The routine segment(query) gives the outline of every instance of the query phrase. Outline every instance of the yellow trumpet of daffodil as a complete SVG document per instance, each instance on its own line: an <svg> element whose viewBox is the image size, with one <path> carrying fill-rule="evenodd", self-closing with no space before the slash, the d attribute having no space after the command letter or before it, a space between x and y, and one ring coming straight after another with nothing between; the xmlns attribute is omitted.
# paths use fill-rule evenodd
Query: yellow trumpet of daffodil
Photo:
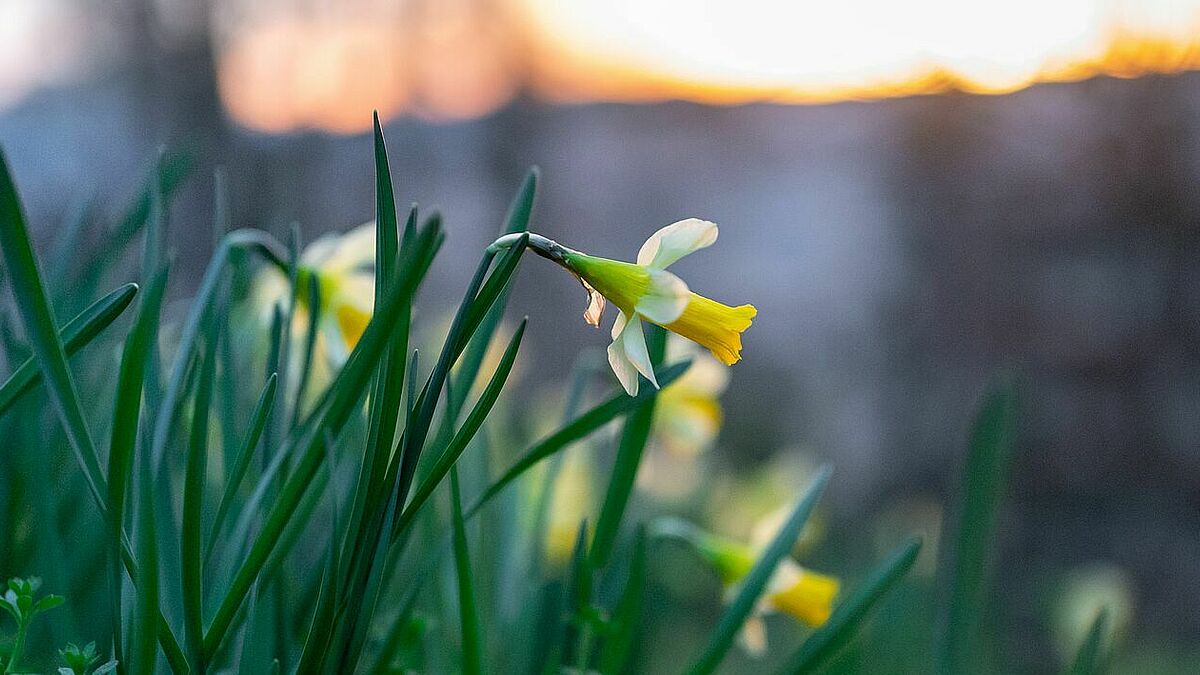
<svg viewBox="0 0 1200 675"><path fill-rule="evenodd" d="M767 646L764 616L771 613L784 613L811 627L821 626L829 619L840 587L838 579L802 567L789 557L785 557L776 567L765 590L739 634L739 642L748 653L757 656L764 654ZM656 523L654 529L656 535L678 539L690 544L698 554L714 568L721 580L727 601L736 596L741 584L754 566L760 552L755 547L701 530L693 524L674 518L664 518Z"/></svg>
<svg viewBox="0 0 1200 675"><path fill-rule="evenodd" d="M567 269L579 279L589 294L589 304L583 316L590 325L598 326L607 300L619 309L611 334L613 341L608 350L609 364L629 395L638 393L638 373L658 387L640 322L646 320L704 346L726 366L740 361L741 335L750 325L757 312L752 305L728 306L690 291L685 283L665 268L689 254L712 245L717 240L718 228L713 222L692 218L673 223L655 232L641 247L635 264L593 256L570 249L540 235L529 234L528 246L537 253ZM520 235L506 235L494 243L492 248L503 248L516 241Z"/></svg>
<svg viewBox="0 0 1200 675"><path fill-rule="evenodd" d="M297 268L297 306L294 314L293 333L301 336L309 324L312 311L308 289L315 279L319 295L318 322L318 351L325 354L329 366L340 367L359 340L372 316L374 298L375 223L368 222L342 234L328 234L316 240L302 251ZM269 312L275 305L288 297L290 282L274 267L264 267L255 280L255 295L260 306ZM295 338L293 345L300 348L304 340Z"/></svg>

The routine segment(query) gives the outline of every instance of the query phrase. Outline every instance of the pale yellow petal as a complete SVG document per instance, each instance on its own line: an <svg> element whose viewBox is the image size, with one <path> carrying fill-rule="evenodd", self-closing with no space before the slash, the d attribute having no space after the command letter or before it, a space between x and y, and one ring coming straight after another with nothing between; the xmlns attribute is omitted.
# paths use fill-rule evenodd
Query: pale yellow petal
<svg viewBox="0 0 1200 675"><path fill-rule="evenodd" d="M761 616L753 615L746 620L738 634L738 643L747 654L755 658L761 658L766 654L767 646L767 636L765 623Z"/></svg>
<svg viewBox="0 0 1200 675"><path fill-rule="evenodd" d="M619 340L628 360L640 374L650 381L652 385L658 388L657 382L645 340L640 319L636 316L629 319L622 331Z"/></svg>
<svg viewBox="0 0 1200 675"><path fill-rule="evenodd" d="M695 251L712 245L717 240L718 228L714 223L694 218L689 218L664 227L653 234L642 246L637 257L637 264L659 269L663 269L683 257Z"/></svg>

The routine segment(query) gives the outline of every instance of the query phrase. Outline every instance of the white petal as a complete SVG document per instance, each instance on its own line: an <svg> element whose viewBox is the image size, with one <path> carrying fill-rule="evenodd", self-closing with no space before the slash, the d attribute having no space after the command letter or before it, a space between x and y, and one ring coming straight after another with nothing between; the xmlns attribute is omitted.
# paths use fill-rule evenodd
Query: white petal
<svg viewBox="0 0 1200 675"><path fill-rule="evenodd" d="M638 377L637 370L627 357L620 341L616 340L608 346L607 353L610 366L618 379L629 396L635 396L638 391Z"/></svg>
<svg viewBox="0 0 1200 675"><path fill-rule="evenodd" d="M714 223L694 218L689 218L664 227L653 234L642 246L637 257L637 264L659 269L663 269L688 254L711 245L717 240L718 228Z"/></svg>
<svg viewBox="0 0 1200 675"><path fill-rule="evenodd" d="M617 341L629 318L624 313L618 310L618 312L611 331L611 338L615 341Z"/></svg>
<svg viewBox="0 0 1200 675"><path fill-rule="evenodd" d="M334 302L339 302L350 305L367 314L373 314L375 285L373 277L361 274L342 277L337 279L335 291L338 297L325 299L324 305L328 306Z"/></svg>
<svg viewBox="0 0 1200 675"><path fill-rule="evenodd" d="M766 626L761 616L754 615L746 620L738 634L738 642L747 654L755 658L760 658L765 655L767 648Z"/></svg>
<svg viewBox="0 0 1200 675"><path fill-rule="evenodd" d="M652 364L644 338L640 319L635 316L627 322L617 341L621 344L627 359L631 362L635 369L645 377L658 389L658 386Z"/></svg>
<svg viewBox="0 0 1200 675"><path fill-rule="evenodd" d="M634 309L636 313L657 324L664 325L675 321L681 316L689 301L690 296L687 284L670 272L652 268L647 270L651 281L646 291L638 300Z"/></svg>
<svg viewBox="0 0 1200 675"><path fill-rule="evenodd" d="M305 248L301 256L301 262L307 265L319 267L327 273L338 275L372 268L375 260L375 225L373 221L356 227L342 234L332 233L323 235Z"/></svg>

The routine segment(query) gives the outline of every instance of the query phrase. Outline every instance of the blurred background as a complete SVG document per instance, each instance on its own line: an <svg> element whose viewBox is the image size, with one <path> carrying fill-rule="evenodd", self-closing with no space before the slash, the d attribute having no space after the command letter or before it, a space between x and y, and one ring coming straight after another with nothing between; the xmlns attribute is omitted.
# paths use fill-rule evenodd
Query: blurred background
<svg viewBox="0 0 1200 675"><path fill-rule="evenodd" d="M373 218L372 109L384 120L399 201L414 200L443 212L450 236L423 296L429 317L453 306L527 167L543 169L534 229L586 252L631 260L645 237L666 223L695 215L721 224L721 242L677 266L693 289L732 304L753 303L760 310L723 400L725 425L700 467L732 481L695 495L688 468L661 468L656 480L697 513L720 513L742 476L799 476L822 460L836 465L819 550L828 571L843 550L883 551L914 527L935 536L956 482L971 416L989 378L1002 367L1019 374L1024 392L1020 449L1000 527L995 585L999 659L1016 671L1042 672L1066 649L1074 594L1120 599L1131 663L1200 663L1200 309L1200 74L1200 2L1193 0L945 0L805 2L640 0L0 0L0 137L42 246L82 212L115 221L164 149L189 153L196 164L170 209L172 244L180 254L173 293L190 294L213 248L212 171L223 166L230 176L233 225L262 227L282 236L297 222L308 240ZM523 393L533 402L564 380L581 348L607 345L607 333L582 324L583 292L558 270L531 258L520 273L510 314L531 316ZM784 502L797 485L773 488Z"/></svg>

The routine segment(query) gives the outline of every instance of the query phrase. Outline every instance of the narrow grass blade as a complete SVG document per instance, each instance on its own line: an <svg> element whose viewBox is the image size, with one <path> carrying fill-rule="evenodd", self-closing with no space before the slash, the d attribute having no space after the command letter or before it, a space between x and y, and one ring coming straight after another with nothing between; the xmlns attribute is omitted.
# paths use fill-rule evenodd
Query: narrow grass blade
<svg viewBox="0 0 1200 675"><path fill-rule="evenodd" d="M143 297L134 328L124 345L119 370L108 463L108 491L107 496L110 548L112 552L111 607L116 658L123 663L122 622L122 586L123 574L121 558L125 509L138 433L145 366L145 355L150 348L151 337L154 333L152 324L158 322L168 271L164 268L153 279L147 292Z"/></svg>
<svg viewBox="0 0 1200 675"><path fill-rule="evenodd" d="M374 664L367 672L373 675L385 675L391 672L391 665L404 640L406 631L410 623L421 588L419 584L413 584L406 592L390 628L386 632L386 636L380 649Z"/></svg>
<svg viewBox="0 0 1200 675"><path fill-rule="evenodd" d="M472 335L510 281L527 244L528 236L524 236L508 250L484 283L484 276L491 265L493 253L486 252L457 312L442 350L415 408L416 412L406 427L399 457L399 495L396 508L402 508L407 499L435 410L451 368L457 360Z"/></svg>
<svg viewBox="0 0 1200 675"><path fill-rule="evenodd" d="M589 673L592 650L593 626L591 607L594 587L594 571L589 562L588 547L588 538L589 530L587 520L583 519L579 524L572 554L569 573L568 600L568 609L571 622L567 636L574 636L574 640L567 638L568 643L574 642L574 671L581 673ZM560 656L568 656L565 648L560 651Z"/></svg>
<svg viewBox="0 0 1200 675"><path fill-rule="evenodd" d="M456 408L461 408L466 397L473 388L484 357L504 314L507 303L508 290L506 288L496 300L493 306L472 336L468 345L462 356L457 373L453 403ZM502 229L502 234L507 234L527 231L532 212L539 175L538 167L533 167L527 174L509 207Z"/></svg>
<svg viewBox="0 0 1200 675"><path fill-rule="evenodd" d="M250 419L250 424L242 441L213 522L205 555L206 562L211 556L215 542L221 533L221 529L232 505L250 464L255 450L266 426L266 422L273 408L278 378L276 373L271 373L260 395Z"/></svg>
<svg viewBox="0 0 1200 675"><path fill-rule="evenodd" d="M166 203L190 175L195 159L189 151L169 153L157 159L142 189L125 211L125 216L100 240L100 248L85 264L78 276L77 288L90 288L96 286L107 267L115 260L119 260L123 252L146 223L150 215L152 200L156 191Z"/></svg>
<svg viewBox="0 0 1200 675"><path fill-rule="evenodd" d="M737 634L767 586L777 566L790 552L825 488L831 474L831 468L826 466L820 469L807 491L794 508L787 520L755 563L743 582L734 600L723 614L702 656L688 671L693 675L699 675L714 672L733 643Z"/></svg>
<svg viewBox="0 0 1200 675"><path fill-rule="evenodd" d="M608 634L601 649L599 671L607 675L616 675L626 671L635 647L639 632L646 572L646 533L644 527L639 526L636 534L628 581L611 617Z"/></svg>
<svg viewBox="0 0 1200 675"><path fill-rule="evenodd" d="M194 166L194 158L190 152L184 151L164 154L156 159L155 165L145 186L127 210L125 216L113 229L106 239L106 252L111 253L122 250L142 228L150 217L156 192L160 200L167 201L190 174Z"/></svg>
<svg viewBox="0 0 1200 675"><path fill-rule="evenodd" d="M276 267L286 272L288 268L282 247L276 240L263 232L255 230L235 230L224 237L218 245L213 258L209 263L183 325L175 355L168 373L159 411L154 427L151 447L156 468L161 466L178 408L186 388L185 381L200 332L202 318L211 306L223 277L223 272L233 250L254 250Z"/></svg>
<svg viewBox="0 0 1200 675"><path fill-rule="evenodd" d="M291 428L298 426L303 410L303 404L306 399L308 386L310 381L322 317L322 308L321 291L319 279L316 275L309 275L306 292L308 300L309 318L303 346L301 365L295 396L292 407L292 417Z"/></svg>
<svg viewBox="0 0 1200 675"><path fill-rule="evenodd" d="M71 320L59 333L66 355L70 357L94 339L120 316L131 303L138 291L138 285L129 282L101 298ZM25 393L41 382L42 376L34 358L30 358L17 367L9 378L0 387L0 414L2 414L18 400Z"/></svg>
<svg viewBox="0 0 1200 675"><path fill-rule="evenodd" d="M46 380L50 396L78 462L83 469L85 481L92 496L102 513L106 512L106 484L97 455L94 441L86 422L73 377L67 363L66 355L51 313L15 186L12 180L4 153L0 149L0 247L19 314L32 347L34 359Z"/></svg>
<svg viewBox="0 0 1200 675"><path fill-rule="evenodd" d="M437 460L426 478L418 487L408 505L403 511L394 528L396 534L402 532L412 520L419 509L432 494L469 444L481 427L499 396L514 365L527 322L523 320L509 344L485 390L457 433Z"/></svg>
<svg viewBox="0 0 1200 675"><path fill-rule="evenodd" d="M159 597L158 558L155 528L154 499L152 493L153 483L149 457L144 452L139 461L137 555L136 607L133 624L131 628L128 673L156 673L157 652L156 645L156 633L162 620L159 610Z"/></svg>
<svg viewBox="0 0 1200 675"><path fill-rule="evenodd" d="M898 548L862 585L853 595L839 605L826 623L809 637L782 669L781 673L796 674L814 672L835 655L841 647L854 637L861 628L871 608L901 580L913 566L922 544L920 537L914 537Z"/></svg>
<svg viewBox="0 0 1200 675"><path fill-rule="evenodd" d="M1108 659L1108 649L1106 642L1111 617L1109 608L1105 607L1098 613L1091 626L1086 639L1079 649L1068 673L1072 675L1100 675L1107 671Z"/></svg>
<svg viewBox="0 0 1200 675"><path fill-rule="evenodd" d="M344 669L353 671L374 606L375 598L367 588L378 565L374 555L381 545L387 549L389 528L382 526L383 521L394 519L394 510L382 505L390 497L385 475L395 442L399 412L403 394L411 310L400 311L396 329L376 368L369 399L367 441L352 494L340 559L345 560L344 573L336 574L332 582L341 593L335 619L327 629L336 631L328 648L333 653L324 660L328 666L337 663ZM394 193L384 137L377 112L373 116L375 173L376 183L375 274L374 301L378 306L386 296L385 281L393 277L399 252L399 233ZM406 245L411 243L418 213L415 207L410 209L404 232L408 233Z"/></svg>
<svg viewBox="0 0 1200 675"><path fill-rule="evenodd" d="M993 385L985 397L972 431L963 475L961 504L955 536L944 541L954 541L954 549L943 560L939 587L946 590L938 650L940 672L944 675L957 675L975 671L979 662L977 651L985 605L989 555L998 511L1005 489L1016 433L1016 392L1012 378L1002 378Z"/></svg>
<svg viewBox="0 0 1200 675"><path fill-rule="evenodd" d="M303 443L301 458L283 486L248 554L235 575L226 594L213 618L204 642L206 655L211 657L224 639L247 594L275 546L278 537L290 520L325 458L324 436L326 432L336 436L359 400L391 336L399 312L408 305L419 281L423 278L441 237L439 222L435 218L422 232L404 264L398 265L394 280L390 283L387 301L379 306L358 343L327 393L328 403L318 403L311 418L302 425L298 442ZM287 456L282 451L277 460Z"/></svg>
<svg viewBox="0 0 1200 675"><path fill-rule="evenodd" d="M617 417L644 406L655 394L652 388L644 387L637 396L629 397L623 392L596 406L528 449L515 464L485 490L465 512L468 519L473 516L494 497L517 478L539 462L585 437ZM671 365L658 373L659 384L665 387L683 374L690 365L690 361Z"/></svg>
<svg viewBox="0 0 1200 675"><path fill-rule="evenodd" d="M462 509L460 489L457 471L451 467L450 476L455 559L456 565L462 637L463 671L466 675L481 675L484 671L482 631L475 599L475 592Z"/></svg>
<svg viewBox="0 0 1200 675"><path fill-rule="evenodd" d="M328 650L328 636L333 627L335 615L335 603L332 598L336 581L330 578L334 571L327 565L322 575L313 616L304 640L296 672L301 673L319 673L320 666Z"/></svg>
<svg viewBox="0 0 1200 675"><path fill-rule="evenodd" d="M216 347L220 337L214 315L208 320L203 354L197 367L198 379L194 400L184 485L180 543L184 633L194 672L203 672L206 667L203 651L202 585L203 579L203 505L207 471L208 439L210 428L210 412L216 364Z"/></svg>

